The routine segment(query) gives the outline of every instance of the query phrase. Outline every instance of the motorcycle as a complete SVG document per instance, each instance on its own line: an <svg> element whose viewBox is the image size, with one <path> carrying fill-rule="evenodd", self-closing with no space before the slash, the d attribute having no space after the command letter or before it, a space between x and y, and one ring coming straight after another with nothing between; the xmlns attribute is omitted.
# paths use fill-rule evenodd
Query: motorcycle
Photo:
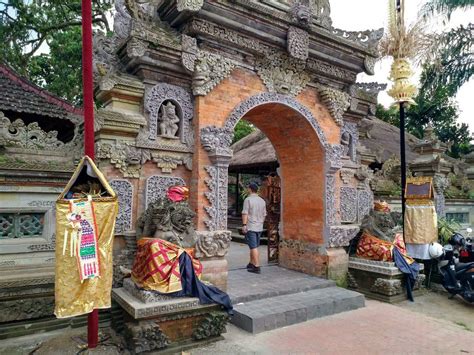
<svg viewBox="0 0 474 355"><path fill-rule="evenodd" d="M442 246L437 243L431 243L429 251L431 256L438 259L438 269L443 278L442 285L450 294L450 299L459 294L462 298L471 303L474 303L474 262L463 263L459 261L460 250L463 250L466 244L466 240L460 234L456 233L449 239L449 244Z"/></svg>
<svg viewBox="0 0 474 355"><path fill-rule="evenodd" d="M459 261L465 263L474 262L474 242L472 237L471 236L472 230L471 228L467 228L467 236L464 238L462 235L455 233L457 241L456 244L461 245L463 245L462 246L459 251Z"/></svg>

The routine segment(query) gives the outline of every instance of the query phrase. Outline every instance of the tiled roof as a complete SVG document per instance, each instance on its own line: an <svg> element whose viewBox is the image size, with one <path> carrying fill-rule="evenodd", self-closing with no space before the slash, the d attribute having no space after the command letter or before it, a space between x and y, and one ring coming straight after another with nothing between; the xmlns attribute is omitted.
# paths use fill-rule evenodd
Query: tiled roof
<svg viewBox="0 0 474 355"><path fill-rule="evenodd" d="M24 112L22 113L34 114L56 118L65 119L71 114L82 116L82 110L73 106L66 101L55 96L25 79L21 77L6 65L0 64L0 110L5 111Z"/></svg>

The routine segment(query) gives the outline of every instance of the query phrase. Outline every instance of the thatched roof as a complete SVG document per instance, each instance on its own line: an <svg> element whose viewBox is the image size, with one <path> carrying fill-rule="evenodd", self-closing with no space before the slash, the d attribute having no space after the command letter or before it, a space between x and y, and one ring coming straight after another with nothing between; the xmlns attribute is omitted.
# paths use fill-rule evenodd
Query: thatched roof
<svg viewBox="0 0 474 355"><path fill-rule="evenodd" d="M230 164L232 168L277 164L277 159L275 151L269 140L261 131L257 130L235 143L232 147L234 154ZM377 156L377 161L381 163L393 156L399 156L400 150L399 128L385 122L374 117L369 123L371 127L367 130L367 134L359 140L361 145L366 148ZM421 140L406 132L406 155L408 163L413 160L419 155L411 149Z"/></svg>

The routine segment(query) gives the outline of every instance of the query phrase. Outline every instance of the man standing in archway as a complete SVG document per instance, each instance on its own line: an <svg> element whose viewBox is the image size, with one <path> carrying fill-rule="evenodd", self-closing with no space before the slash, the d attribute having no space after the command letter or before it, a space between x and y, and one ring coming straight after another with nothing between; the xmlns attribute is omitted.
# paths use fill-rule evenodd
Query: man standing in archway
<svg viewBox="0 0 474 355"><path fill-rule="evenodd" d="M242 230L245 235L246 241L250 249L250 262L247 266L247 271L259 274L261 272L260 268L258 248L260 244L260 240L263 230L263 226L266 215L266 202L257 194L258 190L258 185L255 183L250 183L247 188L248 188L249 196L244 200L242 214L242 219L243 225Z"/></svg>

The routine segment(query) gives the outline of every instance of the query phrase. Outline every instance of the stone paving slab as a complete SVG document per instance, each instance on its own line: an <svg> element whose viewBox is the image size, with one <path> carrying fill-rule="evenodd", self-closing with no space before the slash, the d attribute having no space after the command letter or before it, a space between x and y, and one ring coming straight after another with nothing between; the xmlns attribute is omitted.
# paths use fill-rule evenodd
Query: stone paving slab
<svg viewBox="0 0 474 355"><path fill-rule="evenodd" d="M346 311L364 307L365 301L364 296L359 293L336 287L326 287L328 288L317 289L291 294L257 300L245 303L236 304L234 307L235 314L231 321L235 325L249 332L254 334L306 321L310 319L318 318Z"/></svg>
<svg viewBox="0 0 474 355"><path fill-rule="evenodd" d="M228 272L228 288L227 292L231 298L234 304L272 297L318 289L335 286L335 282L290 270L277 266L262 267L262 274L257 274L249 273L246 269L232 270Z"/></svg>

